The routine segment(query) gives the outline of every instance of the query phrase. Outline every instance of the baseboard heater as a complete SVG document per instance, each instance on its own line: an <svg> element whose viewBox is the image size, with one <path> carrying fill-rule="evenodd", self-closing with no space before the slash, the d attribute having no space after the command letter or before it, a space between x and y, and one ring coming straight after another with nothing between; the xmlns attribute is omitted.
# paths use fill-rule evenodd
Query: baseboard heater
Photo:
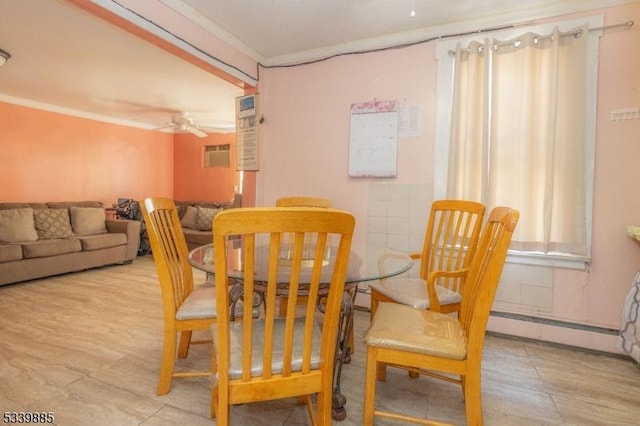
<svg viewBox="0 0 640 426"><path fill-rule="evenodd" d="M581 324L577 323L533 316L529 315L496 311L491 311L490 316L516 320L520 321L536 323L554 326L557 327L573 329L590 332L608 335L619 335L619 329L614 329L590 325Z"/></svg>
<svg viewBox="0 0 640 426"><path fill-rule="evenodd" d="M496 311L491 311L490 316L516 320L520 321L536 323L565 328L574 329L591 332L608 335L619 335L619 329L614 329L576 323L533 316L529 315ZM355 304L354 309L357 310L370 312L369 308Z"/></svg>

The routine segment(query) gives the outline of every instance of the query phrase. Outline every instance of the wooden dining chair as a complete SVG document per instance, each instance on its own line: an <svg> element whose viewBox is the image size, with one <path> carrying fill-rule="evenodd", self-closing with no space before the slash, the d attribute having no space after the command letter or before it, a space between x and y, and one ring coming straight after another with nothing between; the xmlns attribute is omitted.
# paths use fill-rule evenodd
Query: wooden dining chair
<svg viewBox="0 0 640 426"><path fill-rule="evenodd" d="M210 340L198 341L191 340L193 330L209 330L216 318L215 290L210 283L194 284L192 268L187 259L188 253L187 246L174 201L166 198L147 198L142 205L142 214L147 229L161 290L164 319L163 348L160 375L157 391L159 396L170 392L172 377L186 377L209 376L211 372L175 372L176 348L178 358L186 358L191 343L196 344L210 342ZM180 332L180 343L177 349L177 336Z"/></svg>
<svg viewBox="0 0 640 426"><path fill-rule="evenodd" d="M276 201L276 207L308 207L331 208L332 206L331 200L324 198L309 196L288 196L279 198ZM281 296L279 304L280 308L279 315L284 316L287 308L288 300L286 296ZM305 302L304 298L300 298L299 300L300 304Z"/></svg>
<svg viewBox="0 0 640 426"><path fill-rule="evenodd" d="M350 213L330 209L269 207L228 210L217 215L213 222L215 278L216 295L218 303L218 320L213 327L214 351L212 358L213 383L211 397L211 409L217 425L229 425L230 407L235 404L296 397L306 402L312 424L331 425L333 378L340 312L355 220ZM227 273L229 262L233 262L225 248L229 238L240 235L242 239L242 259L241 278L233 279L242 283L241 299L253 301L254 291L264 293L264 309L258 319L250 314L251 304L245 304L242 319L230 322L229 293L225 290L230 283ZM292 256L282 263L282 246L285 233L295 235ZM277 316L277 296L282 292L288 293L288 308L284 317ZM303 256L304 241L307 234L313 234L317 241L311 257ZM338 242L334 260L326 261L325 250L330 235ZM295 315L300 293L305 295L304 315ZM256 265L260 259L266 267L261 276ZM317 406L314 410L311 399L312 394L317 394ZM322 315L317 307L322 298Z"/></svg>
<svg viewBox="0 0 640 426"><path fill-rule="evenodd" d="M439 200L432 203L424 240L422 252L410 254L412 258L420 261L420 273L418 278L405 277L382 280L370 283L371 293L371 318L374 318L379 302L393 302L444 313L457 312L460 308L464 281L471 260L476 249L485 212L485 206L478 202L463 200ZM448 271L446 275L433 275L433 271Z"/></svg>
<svg viewBox="0 0 640 426"><path fill-rule="evenodd" d="M332 206L331 200L324 198L317 197L311 196L288 196L276 199L276 207L314 207L331 208Z"/></svg>
<svg viewBox="0 0 640 426"><path fill-rule="evenodd" d="M401 413L386 411L375 408L376 378L382 381L386 379L386 364L404 368L414 372L461 384L464 397L467 425L483 425L481 394L481 368L482 352L487 322L514 229L519 217L519 211L504 207L497 207L492 210L485 226L467 276L459 317L395 303L381 303L364 338L367 348L364 412L364 425L373 425L374 416L390 418L424 424L445 424L421 418L417 418Z"/></svg>

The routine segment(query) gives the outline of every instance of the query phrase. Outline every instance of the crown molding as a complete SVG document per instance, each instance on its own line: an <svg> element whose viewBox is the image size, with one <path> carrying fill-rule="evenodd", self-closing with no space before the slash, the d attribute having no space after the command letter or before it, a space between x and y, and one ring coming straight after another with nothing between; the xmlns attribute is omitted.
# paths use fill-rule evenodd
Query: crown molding
<svg viewBox="0 0 640 426"><path fill-rule="evenodd" d="M555 2L543 7L528 7L524 6L515 11L474 19L426 27L416 30L408 31L321 48L278 56L268 57L261 57L258 53L191 7L181 0L159 0L194 23L266 67L274 67L316 61L335 56L388 48L416 43L432 39L482 30L536 24L538 20L547 19L563 15L583 12L597 9L635 3L639 0L574 0Z"/></svg>
<svg viewBox="0 0 640 426"><path fill-rule="evenodd" d="M47 111L70 116L113 124L149 130L154 130L156 127L150 124L127 120L119 119L99 114L91 113L84 111L31 100L23 98L14 97L0 93L0 102L4 102L10 104L18 105L30 108Z"/></svg>

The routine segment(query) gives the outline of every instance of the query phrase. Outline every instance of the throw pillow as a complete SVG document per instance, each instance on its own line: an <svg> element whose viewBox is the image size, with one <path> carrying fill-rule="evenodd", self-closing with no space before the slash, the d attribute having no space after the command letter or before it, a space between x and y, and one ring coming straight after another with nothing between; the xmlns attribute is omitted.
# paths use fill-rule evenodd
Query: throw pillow
<svg viewBox="0 0 640 426"><path fill-rule="evenodd" d="M34 217L32 208L21 208L17 209L0 210L0 242L12 243L17 242L36 241L38 236L34 226Z"/></svg>
<svg viewBox="0 0 640 426"><path fill-rule="evenodd" d="M185 213L181 220L181 225L186 228L196 229L196 225L198 210L195 206L187 206Z"/></svg>
<svg viewBox="0 0 640 426"><path fill-rule="evenodd" d="M77 235L86 235L106 233L107 231L105 223L106 217L104 208L80 207L70 207L69 210L73 232Z"/></svg>
<svg viewBox="0 0 640 426"><path fill-rule="evenodd" d="M37 209L33 211L35 228L38 235L38 239L44 240L46 239L67 238L72 236L72 230L68 211L65 207L60 209Z"/></svg>
<svg viewBox="0 0 640 426"><path fill-rule="evenodd" d="M195 229L201 231L208 231L212 230L212 219L223 209L205 208L197 206L197 210L196 221Z"/></svg>

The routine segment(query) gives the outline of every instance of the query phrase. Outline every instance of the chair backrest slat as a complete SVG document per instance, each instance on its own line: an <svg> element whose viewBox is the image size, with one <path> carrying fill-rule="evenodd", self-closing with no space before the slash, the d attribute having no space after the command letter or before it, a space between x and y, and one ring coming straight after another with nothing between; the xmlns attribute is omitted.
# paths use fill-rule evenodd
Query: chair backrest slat
<svg viewBox="0 0 640 426"><path fill-rule="evenodd" d="M487 323L490 311L502 272L511 240L512 235L519 218L519 211L506 207L496 207L491 210L488 220L483 229L481 237L465 283L465 291L459 316L469 340L468 353L479 353L482 347Z"/></svg>
<svg viewBox="0 0 640 426"><path fill-rule="evenodd" d="M164 198L148 198L141 204L141 208L145 222L152 252L155 262L162 293L163 302L165 313L171 316L175 316L176 311L193 289L193 276L191 267L187 260L188 250L175 204L172 200Z"/></svg>
<svg viewBox="0 0 640 426"><path fill-rule="evenodd" d="M323 198L310 196L290 196L286 197L282 197L276 200L276 207L314 207L331 208L332 206L331 200Z"/></svg>
<svg viewBox="0 0 640 426"><path fill-rule="evenodd" d="M420 277L427 280L430 272L437 270L448 271L461 270L469 266L477 245L485 211L484 205L477 202L465 200L436 200L432 204L422 251ZM436 284L444 286L453 291L462 292L462 278L443 278Z"/></svg>

